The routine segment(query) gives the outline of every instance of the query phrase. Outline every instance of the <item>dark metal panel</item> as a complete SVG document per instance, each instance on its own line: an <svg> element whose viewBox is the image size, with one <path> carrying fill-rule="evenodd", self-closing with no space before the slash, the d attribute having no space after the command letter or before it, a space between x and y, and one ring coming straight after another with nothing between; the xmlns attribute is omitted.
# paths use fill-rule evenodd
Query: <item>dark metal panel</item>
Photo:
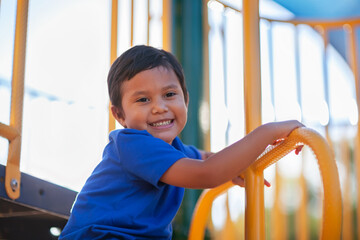
<svg viewBox="0 0 360 240"><path fill-rule="evenodd" d="M70 210L75 199L77 192L68 189L24 173L21 173L21 190L19 199L13 200L9 199L5 191L4 181L5 177L5 166L0 164L0 198L3 204L0 206L1 214L9 213L9 211L14 211L3 207L5 200L13 205L17 205L40 211L45 213L67 219L70 214Z"/></svg>

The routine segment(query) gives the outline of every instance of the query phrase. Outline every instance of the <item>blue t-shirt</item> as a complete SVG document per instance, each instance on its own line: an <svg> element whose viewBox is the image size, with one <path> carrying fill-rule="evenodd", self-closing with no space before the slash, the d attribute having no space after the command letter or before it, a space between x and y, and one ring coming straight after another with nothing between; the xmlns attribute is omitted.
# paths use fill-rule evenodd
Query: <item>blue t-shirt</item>
<svg viewBox="0 0 360 240"><path fill-rule="evenodd" d="M149 134L146 130L123 129L112 131L109 136L109 142L104 151L102 160L93 172L78 195L68 222L61 234L60 239L153 239L171 239L172 233L171 223L179 208L184 194L184 189L159 182L159 180L168 168L178 160L186 157L190 158L201 159L201 155L195 147L185 145L176 137L171 145Z"/></svg>

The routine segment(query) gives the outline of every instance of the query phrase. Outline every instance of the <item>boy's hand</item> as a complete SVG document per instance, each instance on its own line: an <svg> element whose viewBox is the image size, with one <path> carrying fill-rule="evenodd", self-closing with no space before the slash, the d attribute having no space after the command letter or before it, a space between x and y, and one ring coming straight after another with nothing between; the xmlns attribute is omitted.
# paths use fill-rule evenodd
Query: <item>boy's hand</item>
<svg viewBox="0 0 360 240"><path fill-rule="evenodd" d="M238 176L233 179L232 178L232 182L236 185L237 185L241 187L245 187L245 181L243 175L239 175L241 176ZM264 185L268 187L272 186L271 185L265 178L264 180Z"/></svg>
<svg viewBox="0 0 360 240"><path fill-rule="evenodd" d="M306 127L302 123L296 120L287 120L289 121L276 122L268 123L264 125L270 126L273 132L274 139L276 142L276 139L283 139L289 136L290 133L297 128L302 127Z"/></svg>
<svg viewBox="0 0 360 240"><path fill-rule="evenodd" d="M236 177L232 179L232 183L241 187L245 187L245 181L243 177L239 176Z"/></svg>
<svg viewBox="0 0 360 240"><path fill-rule="evenodd" d="M295 150L295 154L298 155L299 155L299 154L301 151L303 147L303 145L298 146Z"/></svg>
<svg viewBox="0 0 360 240"><path fill-rule="evenodd" d="M296 156L297 154L298 156L301 151L303 147L303 145L298 145L300 146L296 147L295 152ZM275 140L273 144L271 145L277 145L281 143L281 142L285 140L286 139L283 138Z"/></svg>

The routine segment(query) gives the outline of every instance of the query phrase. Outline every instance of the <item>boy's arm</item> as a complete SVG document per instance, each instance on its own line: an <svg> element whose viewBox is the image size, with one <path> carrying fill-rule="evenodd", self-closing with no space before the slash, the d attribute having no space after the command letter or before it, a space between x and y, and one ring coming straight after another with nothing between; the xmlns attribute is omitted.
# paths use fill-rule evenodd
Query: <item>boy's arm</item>
<svg viewBox="0 0 360 240"><path fill-rule="evenodd" d="M212 155L205 161L201 161L193 159L187 158L180 159L169 168L163 175L160 180L165 183L176 186L188 188L212 188L224 183L235 178L255 161L259 155L263 152L268 145L273 143L278 139L284 138L288 136L292 130L299 127L303 127L303 125L297 121L285 121L265 124L257 128L242 139L218 152Z"/></svg>
<svg viewBox="0 0 360 240"><path fill-rule="evenodd" d="M206 160L207 159L214 154L213 152L209 152L202 150L197 150L200 152L202 159L202 160Z"/></svg>

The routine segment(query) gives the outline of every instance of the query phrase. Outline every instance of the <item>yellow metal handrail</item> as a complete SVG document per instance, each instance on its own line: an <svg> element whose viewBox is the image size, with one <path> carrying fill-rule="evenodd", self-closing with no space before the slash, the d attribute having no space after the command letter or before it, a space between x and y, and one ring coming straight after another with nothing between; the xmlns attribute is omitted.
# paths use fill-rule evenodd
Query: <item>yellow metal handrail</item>
<svg viewBox="0 0 360 240"><path fill-rule="evenodd" d="M111 25L110 46L110 66L116 59L117 55L117 51L118 31L118 0L112 0L111 11ZM108 123L108 128L109 132L113 131L116 127L115 119L112 114L111 109L111 102L109 102L108 111L109 120Z"/></svg>
<svg viewBox="0 0 360 240"><path fill-rule="evenodd" d="M298 18L282 20L259 16L258 11L259 4L258 0L243 0L243 4L242 9L232 6L226 2L221 0L209 0L209 3L213 1L223 5L224 9L228 9L243 14L244 39L250 35L256 40L258 39L257 32L259 26L254 26L249 28L254 20L264 20L271 26L272 23L283 23L292 24L293 26L306 25L311 27L318 31L323 40L323 65L324 63L323 71L325 91L324 94L327 105L330 105L329 99L328 69L326 61L327 57L328 35L330 30L335 29L344 29L346 34L347 55L348 61L354 76L354 83L356 91L356 99L358 116L360 116L360 87L359 83L360 79L358 65L358 51L356 31L360 26L360 18L348 18L327 20L317 19L302 19ZM247 133L253 129L252 122L258 122L261 117L260 115L255 115L251 112L261 109L260 102L252 96L253 92L244 98L245 106L249 105L250 111L245 111L245 116L251 120L245 122ZM355 145L354 149L356 178L357 185L360 185L360 153L358 149L360 149L360 121L358 121L357 128L357 135L354 141ZM257 54L260 47L257 41L249 42L244 42L243 46L244 52L248 51L249 55L258 58ZM244 70L254 74L259 71L260 64L251 64L246 66L248 60L244 57ZM360 191L357 191L357 230L359 236L360 234ZM258 85L258 78L256 75L251 77L244 76L244 82L252 87ZM307 225L303 210L298 211L299 226L303 226ZM331 117L328 124L325 127L325 132L328 143L332 146L332 142L330 138L328 130L331 123ZM249 204L260 204L257 198L251 199L246 196ZM249 21L245 15L253 8L252 21ZM344 230L347 224L352 224L351 218L344 221ZM244 175L255 180L254 176L250 172ZM261 95L261 89L259 88L254 95ZM295 39L297 39L297 28L295 28ZM302 184L303 193L306 187ZM302 203L300 208L306 208ZM349 218L350 215L345 215L344 218ZM303 236L306 230L301 230ZM246 30L246 26L253 31ZM299 71L299 64L296 69ZM299 51L298 46L295 51ZM252 184L251 180L247 183ZM301 101L299 103L301 107ZM256 179L258 181L262 180ZM246 88L245 95L247 90Z"/></svg>
<svg viewBox="0 0 360 240"><path fill-rule="evenodd" d="M269 166L279 160L300 145L306 145L310 147L314 154L318 162L323 185L323 211L322 226L320 235L320 239L341 239L342 213L342 201L339 177L335 160L332 151L324 138L313 130L306 128L300 128L295 130L281 143L277 147L269 148L260 156L256 162L249 167L254 174L260 174ZM234 185L229 182L216 188L205 190L200 197L194 211L193 217L189 233L189 240L196 240L204 238L204 232L209 215L213 200L219 195ZM251 236L259 235L259 233L251 233L255 230L259 229L255 226L250 226L245 224L245 229L246 239L255 239ZM263 189L263 182L259 182L250 188L244 189L251 194L256 194L261 189ZM249 209L250 214L248 215L254 218L258 217L257 212L262 210L256 209ZM260 236L264 236L264 233L260 233ZM264 223L264 218L260 220Z"/></svg>
<svg viewBox="0 0 360 240"><path fill-rule="evenodd" d="M26 41L27 29L28 7L28 0L18 0L17 5L14 50L13 68L11 98L10 126L0 123L0 136L9 140L9 147L8 156L5 173L5 187L7 195L12 199L17 199L20 195L20 164L21 142L22 121L23 109L24 78L25 66Z"/></svg>

